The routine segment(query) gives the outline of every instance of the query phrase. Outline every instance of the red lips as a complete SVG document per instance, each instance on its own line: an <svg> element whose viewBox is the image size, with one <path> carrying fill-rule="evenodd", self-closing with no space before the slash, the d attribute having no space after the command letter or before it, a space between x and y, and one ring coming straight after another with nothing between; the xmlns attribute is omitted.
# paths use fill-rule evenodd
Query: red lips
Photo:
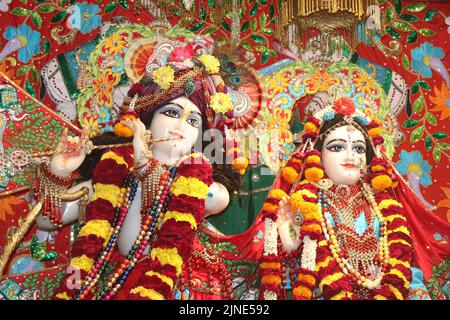
<svg viewBox="0 0 450 320"><path fill-rule="evenodd" d="M354 164L350 163L345 163L347 164L341 164L341 166L342 166L349 169L355 169L358 167Z"/></svg>

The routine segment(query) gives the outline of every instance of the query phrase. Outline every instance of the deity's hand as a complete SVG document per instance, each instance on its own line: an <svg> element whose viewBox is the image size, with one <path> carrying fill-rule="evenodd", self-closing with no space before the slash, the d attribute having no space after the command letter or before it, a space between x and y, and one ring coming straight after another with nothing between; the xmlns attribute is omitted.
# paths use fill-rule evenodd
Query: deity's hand
<svg viewBox="0 0 450 320"><path fill-rule="evenodd" d="M146 128L144 124L138 119L132 119L126 118L119 123L130 128L133 132L134 161L135 167L139 167L146 163L151 157L151 153L147 145L145 133L146 133Z"/></svg>
<svg viewBox="0 0 450 320"><path fill-rule="evenodd" d="M85 128L82 131L81 137L72 137L68 135L68 130L66 127L63 131L61 139L58 144L56 149L57 153L51 158L50 162L49 167L52 173L59 176L63 177L67 177L71 175L74 171L78 169L84 160L86 156L85 145L89 141L88 132ZM68 152L60 152L66 150L75 150Z"/></svg>
<svg viewBox="0 0 450 320"><path fill-rule="evenodd" d="M300 227L294 224L292 216L292 210L289 201L289 197L285 197L280 200L279 204L278 217L277 221L278 231L283 249L289 253L297 249L300 244L299 236L300 232Z"/></svg>

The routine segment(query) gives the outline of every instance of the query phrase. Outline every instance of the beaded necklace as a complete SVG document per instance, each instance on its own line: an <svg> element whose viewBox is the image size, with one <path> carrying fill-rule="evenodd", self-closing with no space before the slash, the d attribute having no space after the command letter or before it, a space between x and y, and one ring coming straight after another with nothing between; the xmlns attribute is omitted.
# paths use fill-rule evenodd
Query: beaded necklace
<svg viewBox="0 0 450 320"><path fill-rule="evenodd" d="M157 228L164 217L161 213L164 212L168 202L169 194L169 189L175 175L177 167L174 167L169 170L163 170L163 174L160 174L159 187L156 192L151 195L152 191L148 193L144 185L145 194L142 195L149 204L148 198L152 197L151 206L142 218L140 232L125 260L112 275L107 284L107 288L103 289L95 298L100 299L110 300L117 292L124 283L136 263L141 257L153 233ZM84 299L88 293L96 286L107 264L110 260L111 256L130 206L135 196L139 178L146 177L151 173L155 172L152 178L162 171L161 165L155 160L149 163L144 171L145 175L132 173L128 175L121 190L119 204L116 210L115 220L113 224L114 229L107 244L103 249L101 254L90 273L87 277L79 292L74 295L73 299Z"/></svg>
<svg viewBox="0 0 450 320"><path fill-rule="evenodd" d="M363 184L362 193L363 197L367 200L380 223L380 237L376 254L373 260L373 264L379 267L371 271L371 277L361 273L355 265L354 259L350 257L345 257L340 249L340 245L331 222L326 213L331 213L328 205L330 202L324 189L319 189L318 195L319 197L318 202L321 212L322 210L321 218L322 228L326 239L330 244L329 246L334 259L338 262L339 266L344 274L350 277L351 280L358 285L367 289L373 289L379 286L384 275L385 269L389 256L389 249L387 245L387 233L384 232L385 219L380 212L374 198L368 190L367 184Z"/></svg>

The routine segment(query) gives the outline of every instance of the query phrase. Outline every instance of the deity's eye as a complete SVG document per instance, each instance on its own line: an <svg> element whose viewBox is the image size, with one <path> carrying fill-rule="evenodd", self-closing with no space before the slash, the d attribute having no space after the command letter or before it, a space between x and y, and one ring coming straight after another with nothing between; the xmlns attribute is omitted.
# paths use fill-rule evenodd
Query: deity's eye
<svg viewBox="0 0 450 320"><path fill-rule="evenodd" d="M354 151L359 154L364 154L366 151L366 149L364 145L355 145L353 148Z"/></svg>
<svg viewBox="0 0 450 320"><path fill-rule="evenodd" d="M194 117L190 118L189 118L185 121L189 122L187 123L193 127L198 128L199 128L201 123L201 120L198 119Z"/></svg>
<svg viewBox="0 0 450 320"><path fill-rule="evenodd" d="M332 152L340 152L345 149L344 145L340 144L334 144L330 146L327 146L327 149Z"/></svg>
<svg viewBox="0 0 450 320"><path fill-rule="evenodd" d="M171 108L161 111L161 113L169 117L174 118L178 118L180 117L180 113L176 110L172 108Z"/></svg>

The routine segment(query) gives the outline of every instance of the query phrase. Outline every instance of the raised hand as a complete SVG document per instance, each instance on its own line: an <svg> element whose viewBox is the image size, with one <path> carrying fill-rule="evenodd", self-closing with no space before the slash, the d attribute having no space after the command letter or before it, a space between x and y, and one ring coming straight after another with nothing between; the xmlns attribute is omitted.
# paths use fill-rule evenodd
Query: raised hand
<svg viewBox="0 0 450 320"><path fill-rule="evenodd" d="M71 175L74 171L78 169L86 157L85 146L89 139L87 130L83 129L81 137L72 137L68 135L68 130L66 127L63 131L61 139L58 144L56 149L57 153L51 158L49 167L52 173L62 177L67 177ZM68 150L72 150L68 152L62 152Z"/></svg>
<svg viewBox="0 0 450 320"><path fill-rule="evenodd" d="M133 132L133 137L134 159L135 167L139 167L147 162L151 158L151 153L147 146L146 139L145 135L146 129L145 125L138 119L132 119L126 118L119 123L130 128Z"/></svg>

